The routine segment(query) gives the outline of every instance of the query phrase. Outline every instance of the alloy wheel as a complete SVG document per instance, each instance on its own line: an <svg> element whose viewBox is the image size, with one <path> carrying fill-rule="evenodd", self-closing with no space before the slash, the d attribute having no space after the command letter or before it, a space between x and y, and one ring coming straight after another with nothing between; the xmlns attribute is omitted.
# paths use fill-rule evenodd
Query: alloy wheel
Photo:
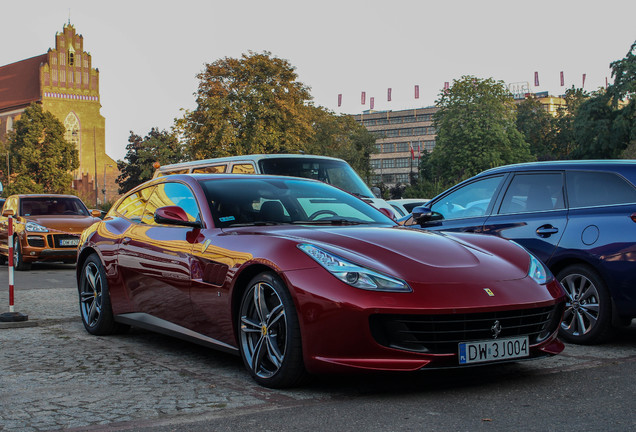
<svg viewBox="0 0 636 432"><path fill-rule="evenodd" d="M243 354L247 363L255 375L261 378L269 378L276 374L281 367L285 358L287 343L287 319L284 305L282 300L276 291L269 283L259 282L250 287L244 298L241 308L241 322L240 337Z"/></svg>
<svg viewBox="0 0 636 432"><path fill-rule="evenodd" d="M592 281L584 275L574 273L568 275L561 280L567 294L566 307L563 320L561 324L561 330L573 336L581 336L589 333L596 325L599 318L600 306L599 294L596 287Z"/></svg>
<svg viewBox="0 0 636 432"><path fill-rule="evenodd" d="M84 278L80 293L80 308L84 322L90 327L96 326L102 312L103 291L101 275L98 266L92 262L88 262L84 269Z"/></svg>

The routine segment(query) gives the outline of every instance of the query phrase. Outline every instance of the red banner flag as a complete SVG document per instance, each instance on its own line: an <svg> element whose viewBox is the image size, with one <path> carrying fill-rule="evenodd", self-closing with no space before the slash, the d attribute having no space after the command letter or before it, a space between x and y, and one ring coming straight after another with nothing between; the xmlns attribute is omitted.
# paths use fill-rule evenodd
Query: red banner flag
<svg viewBox="0 0 636 432"><path fill-rule="evenodd" d="M342 94L338 94L338 107L340 107L342 103Z"/></svg>
<svg viewBox="0 0 636 432"><path fill-rule="evenodd" d="M562 70L560 73L560 85L563 86L564 86L564 73Z"/></svg>
<svg viewBox="0 0 636 432"><path fill-rule="evenodd" d="M365 105L366 101L366 92L363 91L361 94L361 104L364 105Z"/></svg>
<svg viewBox="0 0 636 432"><path fill-rule="evenodd" d="M414 89L415 95L415 99L419 99L419 85L415 85Z"/></svg>
<svg viewBox="0 0 636 432"><path fill-rule="evenodd" d="M392 89L390 88L388 88L387 95L387 100L390 101L391 101L391 97Z"/></svg>
<svg viewBox="0 0 636 432"><path fill-rule="evenodd" d="M449 82L445 82L444 85L444 90L448 90L449 88Z"/></svg>
<svg viewBox="0 0 636 432"><path fill-rule="evenodd" d="M537 87L539 86L539 77L538 72L535 71L534 76L534 86Z"/></svg>
<svg viewBox="0 0 636 432"><path fill-rule="evenodd" d="M370 109L373 110L374 108L374 97L370 97Z"/></svg>
<svg viewBox="0 0 636 432"><path fill-rule="evenodd" d="M609 78L605 77L605 81L606 89L608 88L608 79Z"/></svg>
<svg viewBox="0 0 636 432"><path fill-rule="evenodd" d="M582 73L582 88L584 88L585 84L586 76L585 72L583 75Z"/></svg>
<svg viewBox="0 0 636 432"><path fill-rule="evenodd" d="M412 143L413 142L409 142L410 151L412 159L412 160L415 159L415 155L414 150Z"/></svg>

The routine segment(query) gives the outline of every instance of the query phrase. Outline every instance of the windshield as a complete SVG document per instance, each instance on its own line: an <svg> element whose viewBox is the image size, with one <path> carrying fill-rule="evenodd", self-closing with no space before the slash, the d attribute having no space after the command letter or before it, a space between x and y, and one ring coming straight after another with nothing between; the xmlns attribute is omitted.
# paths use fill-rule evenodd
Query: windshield
<svg viewBox="0 0 636 432"><path fill-rule="evenodd" d="M318 180L335 186L355 195L368 198L374 198L374 196L369 188L352 168L351 166L344 161L338 160L295 157L283 157L279 158L270 158L259 160L260 169L262 174L280 175L307 178Z"/></svg>
<svg viewBox="0 0 636 432"><path fill-rule="evenodd" d="M32 198L22 198L20 204L20 216L27 216L50 215L64 215L87 216L89 215L88 211L80 199L75 198L57 197L34 197Z"/></svg>
<svg viewBox="0 0 636 432"><path fill-rule="evenodd" d="M323 183L294 179L250 178L239 179L210 179L201 181L217 228L246 225L290 224L327 225L344 225L373 224L385 226L394 226L394 222L376 209L363 201L347 193Z"/></svg>

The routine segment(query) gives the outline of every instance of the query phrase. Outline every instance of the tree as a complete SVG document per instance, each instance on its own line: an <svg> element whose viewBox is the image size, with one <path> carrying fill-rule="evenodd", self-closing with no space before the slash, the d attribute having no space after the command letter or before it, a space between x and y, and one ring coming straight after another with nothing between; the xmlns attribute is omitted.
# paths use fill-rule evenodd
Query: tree
<svg viewBox="0 0 636 432"><path fill-rule="evenodd" d="M530 152L539 160L554 160L557 156L556 145L556 122L554 117L546 111L540 101L534 97L530 97L521 102L517 107L517 116L516 125L518 130L523 134L525 141L529 144Z"/></svg>
<svg viewBox="0 0 636 432"><path fill-rule="evenodd" d="M71 193L72 176L71 171L79 168L79 159L78 152L74 145L65 139L65 126L52 114L42 109L41 105L32 103L23 113L8 137L8 143L10 151L11 181L7 186L7 194L26 193Z"/></svg>
<svg viewBox="0 0 636 432"><path fill-rule="evenodd" d="M516 127L516 111L512 97L502 81L496 81L492 78L481 79L471 76L466 76L454 81L450 88L442 93L436 104L439 109L434 118L437 131L436 145L431 155L430 163L432 178L439 181L442 185L451 185L489 168L501 165L532 160L528 145Z"/></svg>
<svg viewBox="0 0 636 432"><path fill-rule="evenodd" d="M616 78L613 84L596 92L579 107L574 123L576 149L573 155L577 158L616 158L631 154L636 140L636 102L634 98L636 94L636 41L631 47L625 58L611 63L612 75Z"/></svg>
<svg viewBox="0 0 636 432"><path fill-rule="evenodd" d="M117 178L116 182L119 186L119 193L123 193L152 178L155 170L153 165L156 161L161 165L180 162L183 160L183 146L178 140L175 134L165 130L161 131L157 128L152 128L150 132L143 138L132 131L130 132L129 143L126 147L127 152L125 157L125 161L117 160L117 166L121 173Z"/></svg>
<svg viewBox="0 0 636 432"><path fill-rule="evenodd" d="M227 57L206 65L205 70L196 76L200 81L197 94L197 108L193 111L188 111L177 124L183 135L189 155L195 159L259 153L293 153L303 150L314 134L312 126L313 111L308 104L311 98L308 87L297 81L297 75L288 61L272 56L270 52L250 53L237 59Z"/></svg>
<svg viewBox="0 0 636 432"><path fill-rule="evenodd" d="M313 108L313 129L314 133L312 138L303 149L306 153L322 155L340 158L348 162L361 177L368 180L371 174L370 161L370 156L375 150L375 137L361 124L355 121L354 117L347 115L339 116L321 107Z"/></svg>
<svg viewBox="0 0 636 432"><path fill-rule="evenodd" d="M581 105L590 97L589 93L582 89L573 86L565 91L565 106L558 107L555 119L556 132L555 143L555 155L556 159L567 159L572 158L572 152L576 149L575 136L575 130L574 121Z"/></svg>

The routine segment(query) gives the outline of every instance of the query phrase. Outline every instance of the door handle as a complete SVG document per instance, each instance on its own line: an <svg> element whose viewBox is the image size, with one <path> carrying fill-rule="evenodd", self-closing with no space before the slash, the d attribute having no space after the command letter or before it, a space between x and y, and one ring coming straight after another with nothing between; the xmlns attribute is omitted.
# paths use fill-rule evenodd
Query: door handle
<svg viewBox="0 0 636 432"><path fill-rule="evenodd" d="M125 237L123 238L121 243L124 245L128 245L130 243L131 239L130 237Z"/></svg>
<svg viewBox="0 0 636 432"><path fill-rule="evenodd" d="M538 227L535 233L541 237L549 237L550 235L558 233L559 229L549 224L548 224Z"/></svg>

